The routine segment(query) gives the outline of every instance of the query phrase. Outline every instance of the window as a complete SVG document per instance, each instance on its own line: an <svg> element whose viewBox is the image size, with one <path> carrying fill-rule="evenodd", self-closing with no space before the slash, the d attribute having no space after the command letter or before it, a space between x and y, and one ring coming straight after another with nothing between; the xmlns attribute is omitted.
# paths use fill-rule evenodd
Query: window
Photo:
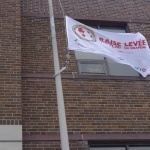
<svg viewBox="0 0 150 150"><path fill-rule="evenodd" d="M140 148L140 146L138 147L134 146L136 147L129 147L129 150L150 150L150 146L144 146L146 147L141 146Z"/></svg>
<svg viewBox="0 0 150 150"><path fill-rule="evenodd" d="M77 61L79 74L85 74L92 75L90 74L97 75L104 75L121 76L139 76L139 73L137 72L129 66L128 65L120 64L108 58L105 58L101 56L94 54L81 52L75 51L75 56ZM106 31L120 33L124 33L126 32L125 28L121 27L108 27L102 26L96 25L98 26L91 26L91 27L99 29Z"/></svg>
<svg viewBox="0 0 150 150"><path fill-rule="evenodd" d="M79 73L82 74L97 74L97 75L101 74L103 75L108 74L107 62L105 58L99 55L89 53L79 52L75 52L75 55L77 60Z"/></svg>
<svg viewBox="0 0 150 150"><path fill-rule="evenodd" d="M120 146L114 147L94 147L92 148L91 146L90 150L150 150L150 146L135 146L125 145L127 146L122 146L118 147Z"/></svg>
<svg viewBox="0 0 150 150"><path fill-rule="evenodd" d="M127 145L123 147L91 147L90 150L150 150L150 146L127 146Z"/></svg>
<svg viewBox="0 0 150 150"><path fill-rule="evenodd" d="M125 147L101 147L99 148L92 148L89 150L125 150Z"/></svg>

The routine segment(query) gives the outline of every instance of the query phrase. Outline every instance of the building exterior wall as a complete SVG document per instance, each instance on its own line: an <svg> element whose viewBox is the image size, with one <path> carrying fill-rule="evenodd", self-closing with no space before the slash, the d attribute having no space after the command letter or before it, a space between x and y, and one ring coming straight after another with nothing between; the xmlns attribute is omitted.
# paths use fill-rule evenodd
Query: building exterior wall
<svg viewBox="0 0 150 150"><path fill-rule="evenodd" d="M22 118L21 111L22 113L21 102L21 7L20 9L21 4L19 0L13 0L11 1L7 0L4 2L0 1L0 11L1 9L0 18L0 33L1 31L0 38L0 53L1 51L0 57L1 55L0 64L0 76L1 74L0 83L0 88L1 88L0 92L1 98L0 105L1 107L0 112L1 112L0 123L2 125L20 125L21 123Z"/></svg>
<svg viewBox="0 0 150 150"><path fill-rule="evenodd" d="M0 149L7 150L19 149L21 150L22 148L22 106L21 85L21 4L19 0L6 0L4 1L0 1Z"/></svg>
<svg viewBox="0 0 150 150"><path fill-rule="evenodd" d="M56 96L53 61L51 38L49 25L48 4L48 0L5 0L5 2L0 2L0 22L1 31L0 40L1 55L0 64L1 68L0 70L1 74L0 85L1 91L0 121L1 125L13 125L23 132L23 150L60 150L59 128ZM149 77L145 78L139 77L121 77L99 76L79 76L74 51L70 52L71 57L69 67L62 74L62 80L67 121L71 150L88 150L91 142L103 143L122 142L137 142L150 143L150 82ZM83 22L95 24L120 25L125 25L129 28L130 32L141 32L147 39L150 44L150 1L146 0L87 0L61 0L66 15ZM57 0L53 0L55 17L56 29L60 66L64 66L66 60L65 56L67 52L66 49L66 35L63 17L60 5ZM20 131L17 140L21 141ZM19 128L23 126L23 129Z"/></svg>
<svg viewBox="0 0 150 150"><path fill-rule="evenodd" d="M62 79L68 130L71 150L88 150L90 141L106 142L109 141L121 141L129 142L134 139L135 142L142 140L145 142L150 135L150 116L150 103L149 99L150 95L149 86L149 76L146 80L143 78L129 78L131 77L122 78L86 76L79 76L77 73L77 64L75 58L74 51L70 52L71 58L68 69L62 73ZM36 1L22 1L22 77L22 100L23 106L22 110L24 143L24 150L37 149L41 150L52 149L60 149L59 140L59 128L57 110L57 106L54 76L52 48L50 33L48 9L48 4L46 0ZM136 1L123 0L107 1L99 1L95 0L85 1L84 0L76 1L71 0L65 1L62 0L63 7L66 14L81 21L112 24L126 24L131 32L141 32L147 39L150 43L150 38L149 29L150 31L149 1L144 1L140 0ZM53 0L56 28L60 64L61 68L65 64L66 46L66 37L64 23L59 3Z"/></svg>

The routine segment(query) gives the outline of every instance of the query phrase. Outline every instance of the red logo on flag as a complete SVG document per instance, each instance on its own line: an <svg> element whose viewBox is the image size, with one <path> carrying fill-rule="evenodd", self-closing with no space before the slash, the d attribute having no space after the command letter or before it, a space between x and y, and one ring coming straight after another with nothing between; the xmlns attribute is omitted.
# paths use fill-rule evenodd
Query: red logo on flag
<svg viewBox="0 0 150 150"><path fill-rule="evenodd" d="M73 28L73 30L78 37L82 39L87 41L91 41L95 42L96 40L96 38L94 32L90 29L85 26L81 25L75 25Z"/></svg>

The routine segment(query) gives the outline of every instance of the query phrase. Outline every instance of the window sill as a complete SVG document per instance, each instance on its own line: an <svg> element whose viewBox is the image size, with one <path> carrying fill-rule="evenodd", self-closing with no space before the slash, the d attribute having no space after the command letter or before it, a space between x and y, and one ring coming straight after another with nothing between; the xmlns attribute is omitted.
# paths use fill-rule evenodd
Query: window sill
<svg viewBox="0 0 150 150"><path fill-rule="evenodd" d="M73 75L73 78L76 79L87 79L102 80L133 80L137 81L135 80L139 81L144 80L142 81L150 80L150 76L148 76L145 78L141 76L137 77L139 76L118 76L104 75L87 75L83 74L85 75L81 74L77 74L77 73Z"/></svg>
<svg viewBox="0 0 150 150"><path fill-rule="evenodd" d="M76 72L71 72L73 73L62 73L61 75L62 79L75 79L90 80L123 80L138 81L148 81L150 80L150 76L148 76L145 78L141 76L137 77L125 76L118 76L102 75L80 75ZM39 78L50 79L54 79L54 73L29 73L25 72L27 73L22 73L22 78Z"/></svg>

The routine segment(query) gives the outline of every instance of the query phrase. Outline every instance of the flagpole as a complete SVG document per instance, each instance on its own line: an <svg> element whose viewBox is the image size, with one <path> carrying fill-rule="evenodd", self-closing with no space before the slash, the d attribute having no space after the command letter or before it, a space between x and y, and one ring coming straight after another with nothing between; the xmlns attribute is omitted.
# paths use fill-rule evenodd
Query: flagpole
<svg viewBox="0 0 150 150"><path fill-rule="evenodd" d="M58 113L59 123L60 133L61 145L61 149L64 150L69 150L69 144L67 128L66 118L65 111L64 101L63 94L62 86L61 75L59 63L58 53L57 46L56 36L55 25L54 18L53 7L52 0L48 0L49 8L50 25L51 29L52 44L53 54L54 63L55 77L54 75L55 79L56 89L57 99Z"/></svg>

